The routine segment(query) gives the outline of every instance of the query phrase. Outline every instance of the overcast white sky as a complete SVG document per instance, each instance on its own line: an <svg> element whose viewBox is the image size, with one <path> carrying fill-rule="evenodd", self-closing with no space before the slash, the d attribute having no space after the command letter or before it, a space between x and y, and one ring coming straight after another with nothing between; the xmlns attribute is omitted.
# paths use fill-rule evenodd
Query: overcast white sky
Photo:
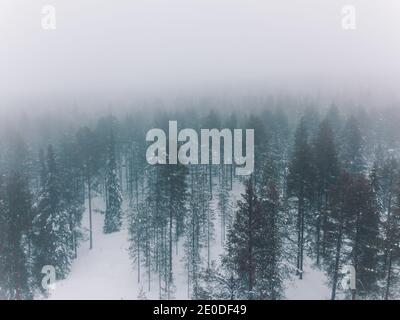
<svg viewBox="0 0 400 320"><path fill-rule="evenodd" d="M13 101L26 101L58 95L74 98L84 95L108 98L122 94L140 92L149 95L162 92L177 94L211 90L251 90L264 87L313 92L328 90L337 91L366 89L391 95L399 91L400 76L400 0L394 0L228 0L107 0L0 0L0 108L5 109ZM55 5L57 30L46 31L41 28L42 8L46 4ZM356 30L343 30L341 8L348 3L356 7Z"/></svg>

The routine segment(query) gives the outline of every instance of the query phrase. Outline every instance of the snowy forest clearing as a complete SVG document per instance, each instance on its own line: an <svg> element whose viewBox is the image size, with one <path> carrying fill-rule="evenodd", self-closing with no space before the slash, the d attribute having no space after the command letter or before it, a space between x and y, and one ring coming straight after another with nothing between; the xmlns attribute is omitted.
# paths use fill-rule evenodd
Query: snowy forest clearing
<svg viewBox="0 0 400 320"><path fill-rule="evenodd" d="M103 234L105 204L101 197L96 197L92 199L93 217L93 240L95 244L92 250L89 249L88 233L89 235L89 215L87 209L83 215L82 226L85 231L86 241L82 241L78 250L78 258L73 261L70 273L67 278L56 282L56 289L52 290L48 300L116 300L155 299L159 298L157 274L152 274L151 288L149 292L145 272L141 273L142 283L138 283L137 266L130 261L129 252L128 232L125 223L121 231L110 234ZM303 280L297 278L287 279L285 298L291 300L310 300L329 299L330 290L326 283L327 279L323 272L312 268L310 259L306 259ZM178 270L179 279L174 298L179 299L188 299L186 275L182 261L182 254L174 255L176 263L173 270ZM214 248L213 257L217 259L224 251L218 240L213 242Z"/></svg>
<svg viewBox="0 0 400 320"><path fill-rule="evenodd" d="M116 300L123 299L135 299L137 295L135 288L137 285L137 277L132 267L132 263L129 257L128 251L129 247L127 230L124 228L119 232L108 234L103 234L104 216L99 210L104 210L104 201L98 197L93 199L93 234L94 248L90 250L88 241L82 242L78 250L78 258L73 261L71 272L67 278L56 283L56 288L51 294L49 299L112 299ZM83 224L86 236L88 238L88 212L86 209L83 219Z"/></svg>
<svg viewBox="0 0 400 320"><path fill-rule="evenodd" d="M100 195L92 199L93 238L94 248L89 250L89 219L88 202L82 220L82 230L84 230L84 240L78 249L78 258L73 261L70 273L66 279L57 281L55 290L50 291L49 300L67 300L71 299L86 300L90 299L101 300L158 299L160 294L159 290L158 275L154 273L151 274L151 280L150 291L148 285L148 276L145 270L140 273L141 282L138 281L138 267L129 257L129 237L126 218L120 231L109 234L103 233L105 203ZM177 275L175 292L173 298L178 299L188 299L187 278L187 271L185 271L182 243L179 243L177 253L174 249L174 269ZM212 258L215 262L223 252L223 248L219 240L219 231L213 242ZM241 190L239 185L237 190ZM220 230L217 226L216 231Z"/></svg>

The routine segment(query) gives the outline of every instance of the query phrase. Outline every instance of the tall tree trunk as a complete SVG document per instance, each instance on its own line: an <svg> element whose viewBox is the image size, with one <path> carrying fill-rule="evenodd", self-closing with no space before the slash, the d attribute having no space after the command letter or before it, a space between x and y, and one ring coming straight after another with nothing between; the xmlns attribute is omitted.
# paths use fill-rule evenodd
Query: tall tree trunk
<svg viewBox="0 0 400 320"><path fill-rule="evenodd" d="M92 220L92 213L91 194L91 178L89 172L87 177L88 189L88 196L89 214L89 231L90 245L90 249L94 248L93 247L93 239Z"/></svg>
<svg viewBox="0 0 400 320"><path fill-rule="evenodd" d="M233 172L234 168L233 166L235 165L231 164L230 167L230 189L232 192L233 186Z"/></svg>
<svg viewBox="0 0 400 320"><path fill-rule="evenodd" d="M170 204L169 225L169 268L168 287L168 293L169 295L170 287L170 286L172 282L172 261L173 243L172 235L173 219L172 208Z"/></svg>
<svg viewBox="0 0 400 320"><path fill-rule="evenodd" d="M305 216L304 201L301 206L302 207L301 214L301 222L300 245L301 243L300 250L300 279L304 278L303 277L303 270L304 252L304 228Z"/></svg>
<svg viewBox="0 0 400 320"><path fill-rule="evenodd" d="M386 285L385 296L385 300L388 300L390 295L391 278L392 268L392 250L390 250L388 258L388 263L387 276Z"/></svg>
<svg viewBox="0 0 400 320"><path fill-rule="evenodd" d="M252 292L254 284L253 262L253 239L252 235L253 235L252 229L253 219L253 207L252 202L253 200L250 201L249 214L249 223L248 227L249 237L248 249L249 261L249 277L248 288L250 295L250 299L252 299Z"/></svg>
<svg viewBox="0 0 400 320"><path fill-rule="evenodd" d="M210 231L210 208L208 208L207 213L207 267L209 270L210 266L210 240L211 236Z"/></svg>
<svg viewBox="0 0 400 320"><path fill-rule="evenodd" d="M213 192L212 179L212 165L210 161L209 168L209 179L210 193L210 197L212 200L213 196Z"/></svg>
<svg viewBox="0 0 400 320"><path fill-rule="evenodd" d="M139 241L140 237L140 232L138 232L137 239L137 246L138 262L138 283L140 283L140 272L141 274L140 265L140 244L139 246L140 240Z"/></svg>
<svg viewBox="0 0 400 320"><path fill-rule="evenodd" d="M331 300L335 300L336 296L336 293L338 278L340 263L340 258L342 242L342 226L343 222L341 220L339 228L339 232L336 245L336 250L335 263L333 281L331 296Z"/></svg>
<svg viewBox="0 0 400 320"><path fill-rule="evenodd" d="M299 275L299 278L302 279L303 252L304 224L304 198L301 191L301 194L298 201L297 227L297 267L296 274Z"/></svg>
<svg viewBox="0 0 400 320"><path fill-rule="evenodd" d="M317 212L317 216L316 235L316 263L318 267L320 264L320 244L321 238L320 240L321 230L321 205L320 196L318 196Z"/></svg>
<svg viewBox="0 0 400 320"><path fill-rule="evenodd" d="M322 256L324 257L326 253L326 241L327 235L328 213L328 195L326 191L325 190L324 201L324 208L322 218Z"/></svg>

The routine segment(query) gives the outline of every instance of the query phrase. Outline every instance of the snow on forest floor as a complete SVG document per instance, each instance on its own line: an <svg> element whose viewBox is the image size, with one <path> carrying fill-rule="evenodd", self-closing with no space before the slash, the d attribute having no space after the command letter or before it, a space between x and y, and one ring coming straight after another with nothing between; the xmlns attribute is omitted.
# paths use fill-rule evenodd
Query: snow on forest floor
<svg viewBox="0 0 400 320"><path fill-rule="evenodd" d="M148 291L148 275L143 266L141 272L141 283L138 283L137 265L133 264L129 256L129 238L126 223L121 231L113 234L103 234L105 204L102 198L97 197L92 200L93 230L93 249L89 250L88 230L89 220L87 209L84 214L82 223L86 241L82 241L78 250L78 258L73 261L70 274L63 280L57 281L56 287L50 295L49 299L61 300L76 299L80 300L95 299L108 299L112 300L129 299L137 299L142 289L145 297L151 299L159 299L159 292L158 277L155 273L151 275L150 284L150 291ZM294 277L285 283L286 287L286 299L328 299L330 293L326 283L326 278L323 272L312 268L311 260L306 259L304 277L302 281ZM174 275L176 289L171 298L188 299L187 274L184 266L182 241L178 246L178 250L174 255ZM217 215L215 227L215 234L211 259L217 261L223 250L220 237L220 228ZM213 201L213 206L216 207L216 201Z"/></svg>
<svg viewBox="0 0 400 320"><path fill-rule="evenodd" d="M132 267L128 252L129 242L126 228L117 233L109 234L103 234L104 215L99 211L104 209L104 203L101 198L93 198L93 209L92 213L93 219L93 249L89 251L89 241L82 242L78 250L78 258L73 261L71 271L67 278L56 283L56 288L51 294L50 299L135 299L137 295L135 288L137 277ZM88 213L86 211L83 217L83 225L85 232L85 239L89 234L88 230L89 222Z"/></svg>
<svg viewBox="0 0 400 320"><path fill-rule="evenodd" d="M330 299L330 289L326 284L327 280L326 276L323 271L317 269L312 267L312 261L307 257L304 262L304 266L303 279L301 280L297 277L293 277L286 285L285 298L289 300L323 300Z"/></svg>
<svg viewBox="0 0 400 320"><path fill-rule="evenodd" d="M104 216L104 202L101 198L97 197L92 200L93 238L93 249L89 250L89 217L87 209L84 214L82 223L85 237L78 250L78 258L73 261L71 271L67 278L56 282L56 289L50 294L49 299L60 300L76 299L80 300L93 299L108 299L112 300L129 299L137 299L142 289L147 299L159 299L159 283L157 274L151 274L150 291L148 289L148 274L142 265L141 270L141 282L138 281L137 265L130 260L129 253L129 240L126 221L120 232L109 234L103 234ZM178 246L178 250L174 249L174 276L176 289L172 297L178 299L188 299L187 278L183 258L183 245L182 240ZM222 252L222 248L219 244L219 235L216 231L215 244L211 259L217 260Z"/></svg>

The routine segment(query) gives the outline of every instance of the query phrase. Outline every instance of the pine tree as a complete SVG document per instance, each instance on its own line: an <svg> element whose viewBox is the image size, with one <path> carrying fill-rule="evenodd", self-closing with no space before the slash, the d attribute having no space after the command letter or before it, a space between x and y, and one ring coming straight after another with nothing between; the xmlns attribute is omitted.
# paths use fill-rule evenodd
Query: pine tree
<svg viewBox="0 0 400 320"><path fill-rule="evenodd" d="M336 300L337 289L340 277L340 270L347 261L343 247L345 240L346 229L349 223L352 207L351 209L349 195L354 182L350 174L344 171L343 171L338 178L335 184L330 190L329 204L330 214L327 240L327 249L325 263L327 267L328 274L331 286L331 299Z"/></svg>
<svg viewBox="0 0 400 320"><path fill-rule="evenodd" d="M82 172L87 185L88 204L89 218L89 248L92 249L93 247L93 237L92 214L92 186L93 180L99 170L101 160L101 156L100 148L97 136L88 127L84 127L79 129L76 135L77 145L79 152L81 156Z"/></svg>
<svg viewBox="0 0 400 320"><path fill-rule="evenodd" d="M47 173L45 155L43 149L40 149L39 152L39 157L38 161L39 167L39 189L45 185L47 178Z"/></svg>
<svg viewBox="0 0 400 320"><path fill-rule="evenodd" d="M385 281L384 290L384 299L386 300L394 298L398 298L398 295L394 292L393 288L399 279L399 275L394 271L398 268L400 261L400 197L399 192L397 189L396 202L395 208L392 212L389 219L385 224L386 230L386 252L384 264L384 283Z"/></svg>
<svg viewBox="0 0 400 320"><path fill-rule="evenodd" d="M41 188L38 201L35 208L36 214L33 222L34 238L34 276L38 285L40 285L42 276L41 272L43 267L47 265L55 267L57 280L65 278L69 271L74 252L70 244L72 233L69 222L69 214L62 196L62 178L55 154L52 146L49 146L47 153L45 181Z"/></svg>
<svg viewBox="0 0 400 320"><path fill-rule="evenodd" d="M231 220L231 214L230 214L232 209L230 201L230 197L228 187L228 180L226 175L227 169L224 165L222 168L222 175L219 190L218 205L220 214L221 236L221 243L223 244L225 240L226 228L230 226Z"/></svg>
<svg viewBox="0 0 400 320"><path fill-rule="evenodd" d="M228 234L227 251L225 259L225 263L238 277L243 285L244 290L243 294L249 299L258 298L259 294L255 291L258 283L258 271L263 267L261 264L260 253L265 243L265 233L263 219L263 212L261 203L256 194L253 184L250 178L246 183L246 191L243 196L243 200L238 201L238 210L231 229Z"/></svg>
<svg viewBox="0 0 400 320"><path fill-rule="evenodd" d="M399 191L400 181L398 160L391 157L385 160L381 168L378 178L379 192L381 200L382 212L381 222L383 230L383 253L381 267L382 271L381 272L384 284L383 293L384 300L390 299L393 295L393 289L394 285L398 279L396 276L395 267L400 261L400 252L398 244L400 240L400 222L399 214L400 200Z"/></svg>
<svg viewBox="0 0 400 320"><path fill-rule="evenodd" d="M398 160L391 155L386 159L379 154L375 162L371 174L371 182L377 195L377 199L378 207L381 213L380 218L382 239L380 263L379 272L379 276L382 281L382 298L387 299L393 295L391 291L396 279L395 272L393 272L393 268L396 262L397 256L396 236L398 209L398 195L399 171Z"/></svg>
<svg viewBox="0 0 400 320"><path fill-rule="evenodd" d="M141 283L141 267L143 264L147 268L148 290L150 290L151 265L151 253L152 255L151 241L153 236L151 231L152 226L151 213L148 204L144 202L139 204L138 206L131 206L130 210L131 214L129 216L129 237L130 245L129 250L131 259L137 264L138 283Z"/></svg>
<svg viewBox="0 0 400 320"><path fill-rule="evenodd" d="M178 250L178 240L184 234L185 219L187 208L187 190L186 182L187 168L180 164L176 165L155 165L150 167L147 174L147 181L146 200L149 206L152 219L152 225L155 238L155 251L156 269L159 274L159 281L160 297L170 298L173 290L173 249Z"/></svg>
<svg viewBox="0 0 400 320"><path fill-rule="evenodd" d="M325 119L321 124L313 147L316 177L316 207L317 211L316 232L316 249L317 265L320 261L320 257L325 255L326 251L326 239L328 234L329 204L329 190L335 183L340 171L340 167L336 147L335 145L332 131L328 122Z"/></svg>
<svg viewBox="0 0 400 320"><path fill-rule="evenodd" d="M7 299L32 299L33 293L29 281L30 272L27 254L25 247L26 242L31 220L31 195L29 190L28 181L24 175L20 173L14 172L7 177L5 189L0 198L0 218L2 226L2 236L0 259L1 271L2 275L0 279L0 296L3 295Z"/></svg>
<svg viewBox="0 0 400 320"><path fill-rule="evenodd" d="M154 238L154 244L153 252L155 265L154 269L158 273L159 279L159 298L166 296L169 276L168 269L167 231L168 212L166 204L168 199L165 191L166 185L163 174L162 174L160 165L155 165L153 166L149 166L146 171L146 187L145 202L148 207L150 218L151 216L151 237Z"/></svg>
<svg viewBox="0 0 400 320"><path fill-rule="evenodd" d="M6 261L7 257L6 253L7 229L7 215L5 203L5 195L3 179L2 175L0 173L0 299L3 300L7 299L8 295L7 290L7 286Z"/></svg>
<svg viewBox="0 0 400 320"><path fill-rule="evenodd" d="M271 140L268 147L270 156L275 163L276 168L278 177L278 186L285 194L286 190L286 186L285 186L289 154L290 147L289 146L289 139L290 129L288 121L288 117L286 113L281 109L277 109L273 116L273 128Z"/></svg>
<svg viewBox="0 0 400 320"><path fill-rule="evenodd" d="M184 242L186 266L187 270L187 275L188 297L192 297L194 300L200 298L200 287L199 280L201 269L201 250L204 245L201 232L202 220L201 188L202 186L202 172L198 165L190 166L189 197L189 209L185 221L185 242Z"/></svg>
<svg viewBox="0 0 400 320"><path fill-rule="evenodd" d="M122 198L121 189L118 176L117 169L115 154L115 142L113 132L111 131L109 139L108 150L106 186L107 193L106 210L105 214L104 227L104 233L110 233L114 232L119 231L122 225Z"/></svg>
<svg viewBox="0 0 400 320"><path fill-rule="evenodd" d="M348 226L346 230L346 235L349 240L351 248L350 256L351 262L356 271L358 287L358 295L363 296L369 296L377 292L377 287L379 260L379 215L376 204L376 198L369 181L363 176L357 176L348 193L349 201L349 210L350 214Z"/></svg>
<svg viewBox="0 0 400 320"><path fill-rule="evenodd" d="M364 172L366 167L364 153L364 143L359 126L358 122L354 116L351 116L345 125L342 135L342 139L341 156L343 167L349 172L353 174L360 174Z"/></svg>
<svg viewBox="0 0 400 320"><path fill-rule="evenodd" d="M176 244L176 252L178 249L178 241L183 233L184 227L184 221L186 214L186 203L187 199L186 180L187 168L184 166L179 164L177 165L169 165L168 169L165 173L167 174L168 208L169 216L168 220L169 226L169 278L168 282L170 288L173 283L173 245Z"/></svg>
<svg viewBox="0 0 400 320"><path fill-rule="evenodd" d="M262 215L260 228L263 229L261 238L263 245L259 254L259 266L258 273L260 278L257 285L257 290L261 299L277 300L283 297L283 279L285 275L284 269L281 262L282 256L281 225L281 220L280 216L281 210L281 205L278 186L279 176L277 170L277 166L272 157L268 157L263 169L263 175L261 180L260 199L263 212Z"/></svg>
<svg viewBox="0 0 400 320"><path fill-rule="evenodd" d="M68 212L70 229L72 232L70 242L71 247L74 252L74 257L77 258L77 254L78 242L82 235L80 228L84 210L84 180L82 177L78 149L76 143L70 142L68 137L65 137L65 141L61 144L60 161L60 172L63 183L63 193L62 197L65 202L65 207Z"/></svg>
<svg viewBox="0 0 400 320"><path fill-rule="evenodd" d="M313 162L311 149L308 140L306 125L305 121L302 119L296 131L294 149L291 161L289 165L289 173L287 179L287 187L288 197L297 197L297 265L296 265L300 280L302 277L304 250L304 239L305 225L306 203L312 201L313 183L313 177L314 173L312 165Z"/></svg>

